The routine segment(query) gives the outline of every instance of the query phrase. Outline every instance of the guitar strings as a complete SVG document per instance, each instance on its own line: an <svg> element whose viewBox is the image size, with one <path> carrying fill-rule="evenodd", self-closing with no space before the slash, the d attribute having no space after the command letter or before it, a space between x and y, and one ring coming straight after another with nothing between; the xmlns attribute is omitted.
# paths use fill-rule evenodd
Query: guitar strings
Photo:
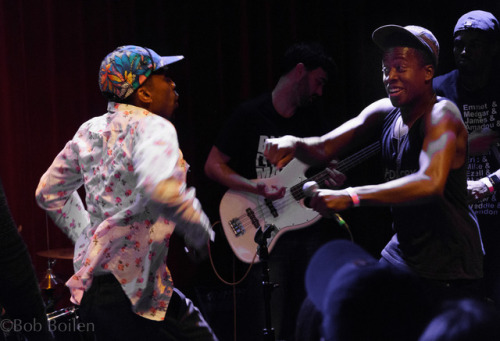
<svg viewBox="0 0 500 341"><path fill-rule="evenodd" d="M362 150L362 151L341 161L336 168L338 170L341 172L345 172L356 165L360 163L370 156L372 156L380 150L380 143L376 142ZM292 193L297 194L302 192L302 188L303 184L311 180L319 182L315 180L322 182L329 177L327 170L324 170L309 179L303 181L298 184L291 187Z"/></svg>
<svg viewBox="0 0 500 341"><path fill-rule="evenodd" d="M313 180L320 183L329 177L327 171L325 170L306 180L296 185L292 186L290 191L288 191L283 198L276 200L272 202L274 208L278 211L294 202L299 201L295 198L301 199L305 197L302 190L303 183ZM367 147L358 153L341 161L338 166L337 169L341 171L346 170L363 161L366 157L379 151L380 146L377 142ZM264 204L256 206L253 210L257 219L264 220L271 217L272 215L268 206ZM243 226L254 226L251 219L246 213L238 218ZM288 195L292 192L292 196Z"/></svg>
<svg viewBox="0 0 500 341"><path fill-rule="evenodd" d="M340 171L340 172L344 172L356 165L360 163L369 156L373 155L380 150L380 146L378 142L376 142L354 155L345 159L339 163L336 169ZM292 200L301 199L305 197L303 190L303 184L311 180L315 181L319 184L323 184L325 180L330 177L327 170L325 170L312 177L303 181L296 185L292 186L290 191L293 196ZM284 204L290 204L290 197L280 199L281 202L287 202ZM277 204L281 203L278 200Z"/></svg>
<svg viewBox="0 0 500 341"><path fill-rule="evenodd" d="M272 201L272 204L277 211L281 210L285 207L305 197L302 187L305 182L314 181L320 184L329 178L328 170L324 170L313 176L293 186L288 190L283 198ZM374 155L380 151L380 143L377 141L355 154L339 162L336 169L342 172L346 171L365 160L367 158ZM265 204L256 206L253 210L255 217L259 220L265 220L272 217L269 207ZM254 226L251 219L246 213L237 218L243 227Z"/></svg>

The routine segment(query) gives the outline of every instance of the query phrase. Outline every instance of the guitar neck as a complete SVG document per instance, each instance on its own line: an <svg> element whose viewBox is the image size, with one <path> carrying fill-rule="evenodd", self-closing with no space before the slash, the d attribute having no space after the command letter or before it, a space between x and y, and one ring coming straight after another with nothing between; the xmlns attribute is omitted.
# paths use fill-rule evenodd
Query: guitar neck
<svg viewBox="0 0 500 341"><path fill-rule="evenodd" d="M380 150L380 144L378 140L358 152L340 161L337 165L336 169L343 173L344 173L371 157L377 154ZM293 196L296 200L300 200L306 197L303 191L303 186L306 182L313 181L317 183L320 187L324 185L324 181L329 177L327 169L326 169L311 177L291 187L291 192Z"/></svg>

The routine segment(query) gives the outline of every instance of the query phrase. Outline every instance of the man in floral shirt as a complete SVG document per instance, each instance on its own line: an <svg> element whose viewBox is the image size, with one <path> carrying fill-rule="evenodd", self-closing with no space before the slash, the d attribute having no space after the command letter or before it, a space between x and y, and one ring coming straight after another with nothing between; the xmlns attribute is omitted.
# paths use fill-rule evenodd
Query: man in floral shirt
<svg viewBox="0 0 500 341"><path fill-rule="evenodd" d="M173 81L169 78L166 66L183 58L179 56L161 57L150 49L129 45L120 47L105 57L100 67L99 78L100 89L109 101L107 114L85 122L56 158L42 178L36 191L37 202L75 243L74 263L75 273L66 284L70 289L73 302L80 305L80 314L84 322L93 322L97 339L108 340L156 339L167 340L217 340L210 328L192 302L174 288L166 260L171 234L175 231L183 235L188 246L203 254L213 234L209 221L196 197L194 188L186 188L186 174L188 166L179 149L176 130L169 120L178 105L178 95ZM82 184L86 188L86 209L76 191Z"/></svg>

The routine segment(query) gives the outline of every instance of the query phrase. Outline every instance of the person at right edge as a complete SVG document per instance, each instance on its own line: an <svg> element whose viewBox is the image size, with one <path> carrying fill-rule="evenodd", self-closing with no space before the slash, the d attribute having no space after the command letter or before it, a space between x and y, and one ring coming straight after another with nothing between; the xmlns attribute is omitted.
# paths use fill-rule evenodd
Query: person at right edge
<svg viewBox="0 0 500 341"><path fill-rule="evenodd" d="M365 206L390 206L392 211L394 235L382 251L380 262L416 273L423 281L429 296L434 298L437 304L440 300L462 297L480 296L481 281L483 274L483 249L476 217L467 202L467 184L466 179L468 163L467 144L468 134L457 107L453 102L435 95L432 84L439 57L439 43L431 31L419 26L386 25L373 31L372 40L383 50L382 67L382 80L388 96L369 105L358 115L325 135L318 137L300 138L293 136L269 139L265 143L265 156L278 167L283 167L293 156L309 164L334 159L351 150L366 139L375 136L380 138L385 169L385 182L378 184L350 187L340 190L318 189L311 200L312 207L325 217L332 217L336 213L352 207Z"/></svg>
<svg viewBox="0 0 500 341"><path fill-rule="evenodd" d="M461 111L465 125L468 131L470 153L468 175L468 186L471 205L477 216L483 239L485 251L484 275L485 295L494 301L496 307L500 309L500 247L500 205L498 194L500 187L500 153L499 149L500 133L500 84L499 41L500 37L499 22L491 13L479 10L474 10L461 16L457 22L453 34L454 43L453 52L457 69L433 79L436 93L453 101Z"/></svg>

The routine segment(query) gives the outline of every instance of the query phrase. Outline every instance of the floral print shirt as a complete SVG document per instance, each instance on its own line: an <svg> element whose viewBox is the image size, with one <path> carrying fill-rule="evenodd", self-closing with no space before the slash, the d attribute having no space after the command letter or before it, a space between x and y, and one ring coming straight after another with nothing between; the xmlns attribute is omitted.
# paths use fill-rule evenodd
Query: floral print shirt
<svg viewBox="0 0 500 341"><path fill-rule="evenodd" d="M121 284L124 291L131 301L133 309L137 314L152 320L163 320L172 294L173 284L167 265L167 255L170 237L174 230L183 235L189 245L199 247L214 237L209 221L195 195L195 188L186 188L186 173L188 167L179 149L176 130L169 121L144 109L129 105L109 102L107 114L92 119L83 124L72 139L58 155L41 179L36 192L36 198L38 203L75 244L74 261L75 274L65 283L70 289L73 303L79 304L84 293L91 285L93 276L112 273ZM151 198L158 183L168 181L168 192L163 194L161 203ZM85 207L77 191L81 184L85 186Z"/></svg>

